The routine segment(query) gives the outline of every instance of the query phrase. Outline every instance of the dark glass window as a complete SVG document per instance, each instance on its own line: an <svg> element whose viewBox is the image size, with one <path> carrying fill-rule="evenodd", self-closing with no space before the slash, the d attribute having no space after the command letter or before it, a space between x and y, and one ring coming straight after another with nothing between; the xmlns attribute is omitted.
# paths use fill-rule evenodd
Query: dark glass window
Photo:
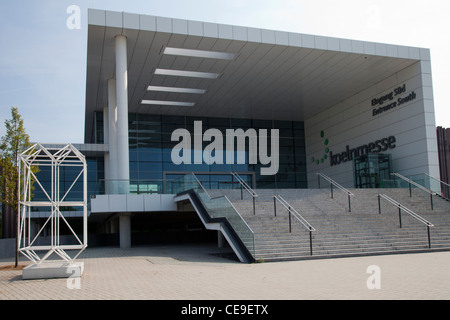
<svg viewBox="0 0 450 320"><path fill-rule="evenodd" d="M129 114L130 178L140 180L163 180L163 172L186 172L209 173L208 175L200 175L205 184L211 187L224 187L229 180L231 171L242 172L254 172L257 188L307 188L304 122L298 122L272 120L202 117L162 115ZM246 149L244 153L245 164L237 164L237 144L235 138L234 164L226 164L226 129L242 129L246 131L251 128L255 129L257 134L262 129L266 129L268 134L267 141L267 152L270 157L272 153L270 129L279 129L280 144L279 173L273 176L264 176L260 175L261 168L266 168L270 165L254 164L249 164L248 139L246 139ZM209 129L218 129L223 135L223 164L195 164L194 159L195 152L194 147L195 140L194 131L194 121L202 121L202 134ZM175 165L171 158L172 149L181 142L171 140L173 130L186 128L191 133L191 143L190 147L191 157L191 163ZM89 180L104 177L103 158L95 159L89 166L96 167L89 175ZM98 112L95 119L96 123L96 143L103 143L103 114ZM214 141L202 141L202 149L197 154L203 155L204 148L212 143ZM247 179L253 181L250 174ZM43 171L42 176L49 175ZM72 177L73 172L66 173Z"/></svg>

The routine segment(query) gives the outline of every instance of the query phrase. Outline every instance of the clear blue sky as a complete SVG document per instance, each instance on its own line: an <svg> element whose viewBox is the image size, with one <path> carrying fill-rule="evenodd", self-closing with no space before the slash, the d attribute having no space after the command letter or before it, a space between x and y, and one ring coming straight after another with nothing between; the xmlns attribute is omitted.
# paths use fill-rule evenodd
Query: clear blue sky
<svg viewBox="0 0 450 320"><path fill-rule="evenodd" d="M87 8L93 8L237 25L387 43L430 48L432 60L436 121L437 125L450 127L450 103L447 92L450 82L450 0L407 1L355 0L336 1L332 0L221 0L71 0L0 0L0 136L4 134L4 120L10 118L10 106L18 107L25 121L25 127L32 140L42 142L83 143L86 65L87 17ZM81 30L69 30L66 25L67 9L71 4L81 7Z"/></svg>

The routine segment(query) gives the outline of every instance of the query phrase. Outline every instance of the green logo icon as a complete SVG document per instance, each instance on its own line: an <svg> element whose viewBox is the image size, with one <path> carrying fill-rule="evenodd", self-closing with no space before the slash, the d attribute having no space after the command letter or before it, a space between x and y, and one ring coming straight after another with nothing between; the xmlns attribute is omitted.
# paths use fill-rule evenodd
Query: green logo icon
<svg viewBox="0 0 450 320"><path fill-rule="evenodd" d="M320 136L323 140L324 149L324 153L321 158L317 158L313 157L311 158L312 162L312 163L316 163L318 166L320 163L324 163L324 161L328 158L329 148L328 149L329 139L327 138L325 138L325 133L323 130L320 132Z"/></svg>

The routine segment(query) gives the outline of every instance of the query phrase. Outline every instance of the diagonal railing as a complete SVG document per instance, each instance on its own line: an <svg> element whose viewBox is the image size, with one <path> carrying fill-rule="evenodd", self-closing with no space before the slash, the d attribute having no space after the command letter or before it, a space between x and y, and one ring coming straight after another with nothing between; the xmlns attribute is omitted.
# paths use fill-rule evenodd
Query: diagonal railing
<svg viewBox="0 0 450 320"><path fill-rule="evenodd" d="M244 189L252 196L253 206L253 212L254 216L256 214L255 207L255 201L258 196L258 194L252 189L248 185L245 180L241 177L235 172L231 172L232 176L237 179L241 186L241 200L243 200L243 189Z"/></svg>
<svg viewBox="0 0 450 320"><path fill-rule="evenodd" d="M318 186L320 190L320 178L322 178L330 183L331 197L332 199L334 196L333 189L333 185L334 186L346 194L348 198L348 209L350 213L351 211L351 196L353 196L355 195L345 188L329 177L322 173L318 172L317 174L318 178Z"/></svg>
<svg viewBox="0 0 450 320"><path fill-rule="evenodd" d="M276 207L276 203L277 201L281 203L288 211L289 230L290 234L292 231L292 227L291 216L294 216L309 232L310 250L310 254L313 255L312 242L312 232L314 232L317 230L300 214L283 198L279 195L275 195L273 196L274 200L274 211L275 217L277 212Z"/></svg>
<svg viewBox="0 0 450 320"><path fill-rule="evenodd" d="M414 186L421 190L430 195L430 200L431 210L435 209L434 208L433 201L433 195L437 195L436 194L433 190L429 189L414 181L398 173L392 173L393 176L401 179L407 182L409 187L410 198L411 196L412 198L412 186Z"/></svg>
<svg viewBox="0 0 450 320"><path fill-rule="evenodd" d="M207 213L212 219L225 219L229 224L245 247L254 259L255 255L255 241L254 232L231 202L227 196L211 197L200 181L193 172L177 179L174 183L174 190L176 194L192 191L196 194Z"/></svg>
<svg viewBox="0 0 450 320"><path fill-rule="evenodd" d="M398 208L399 216L399 225L401 229L402 227L402 223L401 212L403 211L405 212L420 222L426 225L427 227L428 245L430 249L431 247L430 231L430 227L434 227L434 225L416 213L411 210L400 203L384 194L379 194L378 196L378 200L379 212L381 215L381 199L383 199L387 201Z"/></svg>
<svg viewBox="0 0 450 320"><path fill-rule="evenodd" d="M430 175L426 173L420 173L422 174L418 174L410 176L409 177L410 179L422 185L426 188L430 190L435 192L436 194L437 195L447 200L450 200L450 184L445 182Z"/></svg>

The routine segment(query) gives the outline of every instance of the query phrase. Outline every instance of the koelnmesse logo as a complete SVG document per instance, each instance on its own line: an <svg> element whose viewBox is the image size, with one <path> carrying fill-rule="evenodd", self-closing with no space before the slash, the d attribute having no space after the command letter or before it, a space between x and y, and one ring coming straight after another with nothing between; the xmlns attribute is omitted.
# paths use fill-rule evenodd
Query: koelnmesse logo
<svg viewBox="0 0 450 320"><path fill-rule="evenodd" d="M312 163L318 165L325 162L325 160L330 159L329 166L333 166L341 164L371 153L379 153L396 148L396 140L395 136L391 136L384 138L352 148L348 144L345 148L345 150L337 153L333 153L329 148L329 139L325 137L324 131L320 131L320 136L323 142L324 153L319 158L311 157Z"/></svg>
<svg viewBox="0 0 450 320"><path fill-rule="evenodd" d="M312 162L318 165L321 163L324 163L327 158L330 151L328 146L329 144L329 139L327 138L325 138L325 132L322 130L320 133L320 137L322 138L323 142L324 153L318 158L313 157L311 158Z"/></svg>
<svg viewBox="0 0 450 320"><path fill-rule="evenodd" d="M374 154L383 152L392 149L396 148L396 140L395 136L388 136L390 137L380 139L375 141L352 148L347 144L345 151L334 154L331 151L329 156L330 160L330 166L338 165L352 160L371 153Z"/></svg>

